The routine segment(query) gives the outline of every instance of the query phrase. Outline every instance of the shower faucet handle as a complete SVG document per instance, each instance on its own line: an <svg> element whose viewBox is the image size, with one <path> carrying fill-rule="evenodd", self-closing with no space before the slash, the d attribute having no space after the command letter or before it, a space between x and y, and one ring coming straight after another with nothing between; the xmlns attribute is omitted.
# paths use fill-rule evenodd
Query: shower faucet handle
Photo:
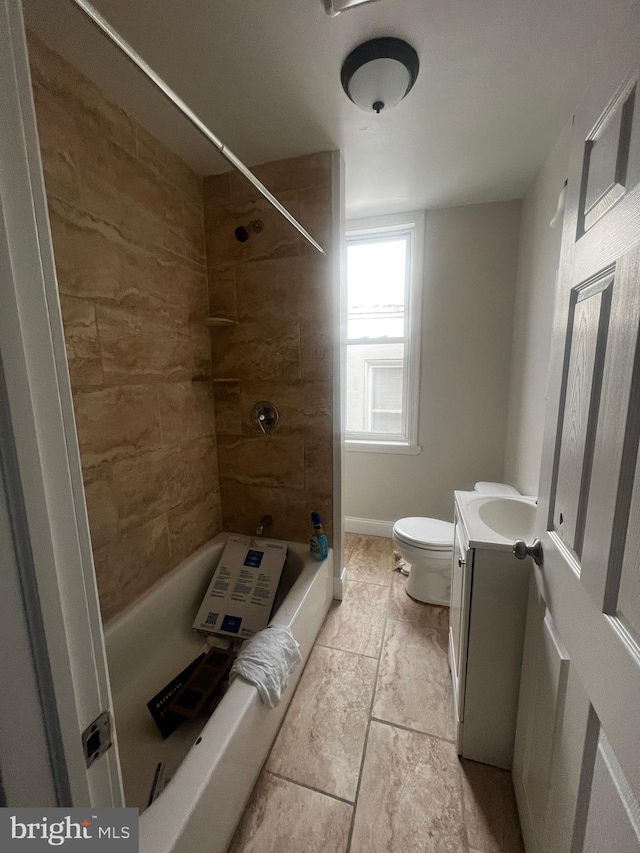
<svg viewBox="0 0 640 853"><path fill-rule="evenodd" d="M251 412L251 420L265 435L275 429L279 421L279 413L275 405L267 401L261 401L254 405Z"/></svg>

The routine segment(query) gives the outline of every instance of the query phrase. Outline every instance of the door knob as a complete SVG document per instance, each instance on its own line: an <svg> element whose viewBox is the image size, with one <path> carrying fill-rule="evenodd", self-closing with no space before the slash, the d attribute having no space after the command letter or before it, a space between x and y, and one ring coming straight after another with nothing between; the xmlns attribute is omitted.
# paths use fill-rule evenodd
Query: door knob
<svg viewBox="0 0 640 853"><path fill-rule="evenodd" d="M536 538L532 544L533 545L528 546L525 541L520 539L515 541L513 545L513 552L516 558L520 559L524 559L529 556L533 559L536 565L541 566L543 562L543 550L541 541Z"/></svg>

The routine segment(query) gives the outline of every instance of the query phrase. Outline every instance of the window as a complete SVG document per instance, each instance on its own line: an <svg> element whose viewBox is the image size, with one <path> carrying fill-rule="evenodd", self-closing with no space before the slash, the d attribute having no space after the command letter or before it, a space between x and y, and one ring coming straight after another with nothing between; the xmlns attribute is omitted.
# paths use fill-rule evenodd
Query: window
<svg viewBox="0 0 640 853"><path fill-rule="evenodd" d="M422 213L350 223L347 233L347 300L346 425L345 434L348 450L377 450L419 452L417 443L420 295L423 218Z"/></svg>
<svg viewBox="0 0 640 853"><path fill-rule="evenodd" d="M390 359L386 361L367 359L365 363L365 402L366 431L378 434L386 434L401 435L403 426L402 419L403 363L402 359Z"/></svg>

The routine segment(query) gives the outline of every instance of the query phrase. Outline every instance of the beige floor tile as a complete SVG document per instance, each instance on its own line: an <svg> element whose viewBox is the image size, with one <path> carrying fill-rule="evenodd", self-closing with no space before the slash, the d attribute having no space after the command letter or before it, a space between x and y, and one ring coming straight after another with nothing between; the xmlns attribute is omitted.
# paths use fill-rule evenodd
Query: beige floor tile
<svg viewBox="0 0 640 853"><path fill-rule="evenodd" d="M480 853L523 853L524 849L521 834L511 775L508 771L464 759L460 763L465 815L469 845Z"/></svg>
<svg viewBox="0 0 640 853"><path fill-rule="evenodd" d="M458 778L457 755L453 745L420 733L397 729L374 721L370 729L354 824L350 853L461 853L465 848Z"/></svg>
<svg viewBox="0 0 640 853"><path fill-rule="evenodd" d="M394 566L393 543L391 539L374 536L359 536L349 556L347 566L349 579L362 582L381 584L388 586L392 583Z"/></svg>
<svg viewBox="0 0 640 853"><path fill-rule="evenodd" d="M393 577L392 591L389 606L389 618L398 621L418 623L427 627L437 628L446 634L448 633L449 617L449 608L417 602L408 595L406 591L407 578L400 573L396 572Z"/></svg>
<svg viewBox="0 0 640 853"><path fill-rule="evenodd" d="M333 649L316 646L312 652L308 663L267 764L267 769L295 781L351 801L355 798L378 662L373 659Z"/></svg>
<svg viewBox="0 0 640 853"><path fill-rule="evenodd" d="M455 734L453 717L450 678L447 661L446 638L438 629L425 627L419 624L388 620L384 640L373 712L374 717L453 741Z"/></svg>
<svg viewBox="0 0 640 853"><path fill-rule="evenodd" d="M347 565L350 556L358 540L358 534L350 533L345 533L344 538L344 555L345 565Z"/></svg>
<svg viewBox="0 0 640 853"><path fill-rule="evenodd" d="M378 658L383 636L390 589L381 585L347 580L343 601L333 602L317 640L317 644Z"/></svg>
<svg viewBox="0 0 640 853"><path fill-rule="evenodd" d="M352 807L345 803L274 776L265 771L258 780L248 805L229 847L227 853L345 853L347 846Z"/></svg>

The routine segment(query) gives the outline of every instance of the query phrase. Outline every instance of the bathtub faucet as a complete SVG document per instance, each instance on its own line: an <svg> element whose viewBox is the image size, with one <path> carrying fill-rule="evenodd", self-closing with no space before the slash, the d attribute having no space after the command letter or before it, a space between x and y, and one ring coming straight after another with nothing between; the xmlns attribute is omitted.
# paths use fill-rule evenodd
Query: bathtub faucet
<svg viewBox="0 0 640 853"><path fill-rule="evenodd" d="M273 520L271 515L264 515L261 519L257 527L256 531L256 535L259 536L263 535L264 530L272 525Z"/></svg>

